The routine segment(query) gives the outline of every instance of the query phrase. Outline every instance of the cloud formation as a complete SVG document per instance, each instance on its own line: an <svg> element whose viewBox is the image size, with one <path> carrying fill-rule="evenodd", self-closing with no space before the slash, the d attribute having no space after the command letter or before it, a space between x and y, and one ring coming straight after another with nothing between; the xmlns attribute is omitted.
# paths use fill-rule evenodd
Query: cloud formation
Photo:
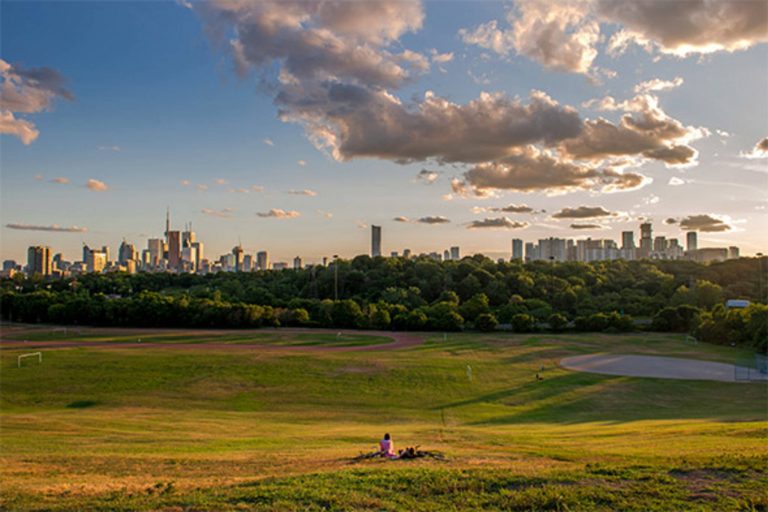
<svg viewBox="0 0 768 512"><path fill-rule="evenodd" d="M708 232L721 232L730 230L732 227L723 220L708 214L701 214L688 216L680 220L679 222L681 229Z"/></svg>
<svg viewBox="0 0 768 512"><path fill-rule="evenodd" d="M531 213L535 210L533 208L527 205L522 204L520 205L511 204L503 207L495 207L485 208L481 211L499 212L508 213Z"/></svg>
<svg viewBox="0 0 768 512"><path fill-rule="evenodd" d="M74 100L72 93L65 88L65 78L55 70L47 67L25 69L19 65L13 65L0 59L0 129L0 133L13 135L19 138L23 144L29 145L39 136L39 132L31 121L15 116L19 114L30 114L49 110L56 98L62 98L68 100Z"/></svg>
<svg viewBox="0 0 768 512"><path fill-rule="evenodd" d="M17 223L10 223L5 225L6 228L17 230L42 231L50 232L79 233L88 232L87 228L76 226L65 227L54 224L46 226Z"/></svg>
<svg viewBox="0 0 768 512"><path fill-rule="evenodd" d="M679 121L667 115L660 107L656 96L649 94L640 94L629 100L617 104L611 97L601 100L599 108L606 110L621 110L625 112L617 125L603 118L585 121L583 130L579 136L563 142L561 149L563 153L575 159L598 160L615 157L634 157L662 161L668 166L690 165L695 164L698 152L687 144L709 134L708 129L686 126Z"/></svg>
<svg viewBox="0 0 768 512"><path fill-rule="evenodd" d="M287 210L273 208L266 212L257 212L256 215L263 218L276 218L280 219L295 218L299 217L301 215L299 211Z"/></svg>
<svg viewBox="0 0 768 512"><path fill-rule="evenodd" d="M56 177L49 180L51 183L62 184L69 184L70 182L69 178L63 177Z"/></svg>
<svg viewBox="0 0 768 512"><path fill-rule="evenodd" d="M566 0L559 2L550 2L543 0L520 0L506 14L506 26L500 26L499 20L492 20L473 28L460 30L459 35L465 43L482 47L503 56L514 53L531 59L548 69L586 74L594 78L600 71L593 65L598 53L598 43L605 38L604 26L619 26L607 42L608 54L615 56L627 50L630 45L636 45L651 53L659 53L681 57L724 51L730 52L748 49L754 45L768 41L768 6L765 2L745 0L689 0L683 1L635 0L628 4L625 0Z"/></svg>
<svg viewBox="0 0 768 512"><path fill-rule="evenodd" d="M406 223L410 222L410 220L408 217L402 216L398 216L393 218L393 221L397 222Z"/></svg>
<svg viewBox="0 0 768 512"><path fill-rule="evenodd" d="M514 221L506 217L500 217L498 218L488 218L473 221L468 224L468 229L519 229L528 227L529 223Z"/></svg>
<svg viewBox="0 0 768 512"><path fill-rule="evenodd" d="M234 210L231 208L224 208L220 210L216 210L208 208L202 208L201 213L209 216L228 219L233 217Z"/></svg>
<svg viewBox="0 0 768 512"><path fill-rule="evenodd" d="M292 189L286 192L289 194L294 195L313 196L317 196L317 192L309 189L302 189L300 190L296 189Z"/></svg>
<svg viewBox="0 0 768 512"><path fill-rule="evenodd" d="M588 224L572 223L571 225L570 223L570 228L576 230L588 230L603 229L604 226L597 224Z"/></svg>
<svg viewBox="0 0 768 512"><path fill-rule="evenodd" d="M441 216L426 216L418 219L416 222L426 224L441 224L450 223L451 221L445 217Z"/></svg>
<svg viewBox="0 0 768 512"><path fill-rule="evenodd" d="M759 159L768 158L768 137L765 137L756 143L752 150L748 152L742 152L740 155L741 157L749 159Z"/></svg>
<svg viewBox="0 0 768 512"><path fill-rule="evenodd" d="M688 126L664 113L652 93L679 83L656 80L638 85L639 96L623 102L603 100L606 109L626 112L617 124L602 118L584 120L575 108L561 104L543 92L532 90L527 99L485 92L463 105L428 91L421 97L406 101L395 95L397 90L430 67L431 62L447 62L450 57L435 50L424 55L404 48L400 37L421 28L424 14L420 1L348 2L332 0L321 2L237 2L221 0L194 6L215 42L235 34L227 45L240 75L258 70L273 93L279 120L302 125L310 142L340 162L360 158L377 158L401 163L426 162L465 164L472 166L461 179L451 181L453 195L492 197L502 190L556 193L584 190L607 192L636 189L651 181L639 173L621 170L655 160L670 166L695 165L697 153L688 143L706 135L706 130ZM510 29L502 32L495 23L479 30L464 30L461 37L504 54L514 51L538 60L553 69L590 73L600 30L596 14L584 15L591 7L590 0L569 0L555 4L541 0L526 0L509 12ZM435 172L424 168L416 180L432 184L437 178Z"/></svg>
<svg viewBox="0 0 768 512"><path fill-rule="evenodd" d="M533 147L529 147L517 154L494 162L478 164L464 174L464 181L454 186L454 193L460 194L469 192L481 195L493 190L506 190L522 192L547 191L554 192L563 192L594 189L607 192L611 191L636 189L645 184L646 178L640 174L629 172L622 172L609 168L601 169L560 159L549 153L540 151Z"/></svg>
<svg viewBox="0 0 768 512"><path fill-rule="evenodd" d="M416 180L425 184L433 184L439 177L439 172L431 170L426 169L422 169L416 176Z"/></svg>
<svg viewBox="0 0 768 512"><path fill-rule="evenodd" d="M674 176L669 179L668 184L670 186L680 186L685 185L686 181L682 179L675 176Z"/></svg>
<svg viewBox="0 0 768 512"><path fill-rule="evenodd" d="M529 0L516 3L516 9L510 9L507 14L508 28L501 28L495 19L472 29L463 29L458 32L464 43L480 46L505 56L513 52L531 59L548 69L578 73L588 73L597 53L595 46L600 37L599 23L593 19L584 19L584 2L569 0L555 3L543 0Z"/></svg>
<svg viewBox="0 0 768 512"><path fill-rule="evenodd" d="M656 78L648 81L641 82L634 87L634 93L640 94L649 92L666 90L679 87L683 84L684 81L682 77L677 77L672 80L665 80Z"/></svg>
<svg viewBox="0 0 768 512"><path fill-rule="evenodd" d="M552 215L553 218L558 219L582 219L615 216L616 214L607 210L601 206L580 206L573 208L564 208Z"/></svg>
<svg viewBox="0 0 768 512"><path fill-rule="evenodd" d="M680 56L718 52L744 50L756 44L768 41L768 4L760 1L726 0L667 1L649 0L636 0L628 4L621 0L596 0L594 4L597 15L605 21L621 24L623 28L612 36L609 45L612 52L622 52L631 44L636 44L650 52L656 50L664 54Z"/></svg>
<svg viewBox="0 0 768 512"><path fill-rule="evenodd" d="M86 183L87 188L93 191L100 192L108 190L108 185L104 182L99 180L93 179L88 179Z"/></svg>

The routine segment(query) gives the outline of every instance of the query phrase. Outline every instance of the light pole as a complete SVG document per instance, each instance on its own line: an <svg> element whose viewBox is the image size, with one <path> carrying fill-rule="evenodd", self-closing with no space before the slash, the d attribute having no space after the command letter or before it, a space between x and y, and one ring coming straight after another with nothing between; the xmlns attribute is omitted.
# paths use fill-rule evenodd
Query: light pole
<svg viewBox="0 0 768 512"><path fill-rule="evenodd" d="M333 255L334 263L334 300L338 302L338 255Z"/></svg>

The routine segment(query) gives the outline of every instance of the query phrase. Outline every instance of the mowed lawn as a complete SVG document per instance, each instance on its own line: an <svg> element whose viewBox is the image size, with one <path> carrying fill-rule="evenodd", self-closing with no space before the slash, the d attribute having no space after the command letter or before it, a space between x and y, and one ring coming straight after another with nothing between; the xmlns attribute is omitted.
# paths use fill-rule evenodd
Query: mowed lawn
<svg viewBox="0 0 768 512"><path fill-rule="evenodd" d="M17 349L0 351L0 480L0 507L8 509L215 510L763 510L768 509L768 386L764 383L731 383L630 378L569 372L556 366L561 357L596 352L652 354L733 362L747 354L735 348L687 344L681 335L593 335L425 334L426 343L409 349L350 352L304 352L300 347L263 351L234 346L226 350L205 348L218 337L197 338L198 347L182 348L151 342L142 348L91 347L44 350L42 366L31 360L16 368ZM351 462L353 456L372 450L384 432L391 432L397 447L412 445L445 453L447 460ZM336 333L281 335L280 344L335 345ZM359 338L355 343L376 344L382 341Z"/></svg>

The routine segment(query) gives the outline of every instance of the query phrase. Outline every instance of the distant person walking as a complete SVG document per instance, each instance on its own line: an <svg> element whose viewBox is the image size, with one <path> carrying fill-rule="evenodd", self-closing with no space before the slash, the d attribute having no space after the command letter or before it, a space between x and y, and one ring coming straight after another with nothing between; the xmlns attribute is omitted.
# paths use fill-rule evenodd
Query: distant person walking
<svg viewBox="0 0 768 512"><path fill-rule="evenodd" d="M385 433L383 438L380 442L380 452L381 456L391 458L397 458L395 451L393 442L389 433Z"/></svg>

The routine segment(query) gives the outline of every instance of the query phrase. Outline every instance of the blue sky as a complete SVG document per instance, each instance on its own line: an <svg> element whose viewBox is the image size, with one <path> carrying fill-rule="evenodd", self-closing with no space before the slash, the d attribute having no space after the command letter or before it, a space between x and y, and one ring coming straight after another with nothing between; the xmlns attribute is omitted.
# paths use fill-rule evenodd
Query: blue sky
<svg viewBox="0 0 768 512"><path fill-rule="evenodd" d="M27 245L44 243L76 260L82 243L117 247L122 237L145 248L146 238L162 235L166 206L170 207L175 228L191 221L211 258L228 251L241 240L247 251L268 250L276 261L300 255L310 262L334 254L349 256L369 251L369 224L383 225L385 250L433 251L459 244L464 252L507 256L511 238L615 238L650 217L658 233L684 239L682 227L702 227L700 246L740 245L746 255L765 250L768 161L755 145L768 135L767 7L758 2L731 2L733 9L709 13L713 27L698 27L695 38L673 24L645 27L627 14L613 15L608 0L541 6L543 2L401 2L381 13L349 12L348 3L324 13L300 2L301 25L291 25L283 6L261 2L238 6L226 2L186 5L170 2L2 2L0 57L7 66L2 82L26 99L44 97L43 106L14 107L4 93L3 112L33 124L38 136L25 144L8 123L0 136L2 257L23 261ZM665 123L677 136L641 134L650 149L593 155L594 140L581 140L600 116L617 128L622 115ZM533 140L506 139L469 106L485 92L520 98L516 106L496 105L502 125L524 121L543 133ZM469 127L454 138L451 123L433 123L423 110L427 91L446 101L431 108L459 111ZM368 50L361 62L334 63L303 37L311 31L338 43L346 60ZM366 101L344 111L328 91L331 83L365 94ZM71 101L27 71L48 67L64 79ZM371 77L368 58L404 72L408 78ZM752 22L738 38L718 31L716 27L741 16ZM553 219L556 211L599 206L608 214ZM252 19L274 19L293 39L279 40ZM564 30L553 46L536 32L543 23ZM611 55L608 46L620 32L634 38L623 52ZM476 157L473 149L487 140L504 149ZM578 115L579 131L563 136L561 124ZM668 87L635 92L636 85L658 79ZM673 161L657 148L682 150L686 162ZM498 211L509 204L530 206L532 213ZM233 40L245 48L238 75ZM597 53L587 64L572 58L592 49ZM415 178L422 169L435 173L432 184ZM386 119L406 119L415 127L388 126ZM483 219L505 219L501 229L489 229ZM610 95L615 107L599 110L597 101ZM301 100L316 94L323 99L310 108ZM286 217L257 215L272 211L297 212ZM544 91L550 100L534 100L531 90ZM292 101L275 100L280 92L297 94ZM377 23L368 34L357 29L371 20ZM293 76L278 80L280 70L290 69ZM51 226L80 229L51 232ZM292 119L278 119L278 107ZM600 37L588 41L596 26ZM574 230L573 224L598 227Z"/></svg>

